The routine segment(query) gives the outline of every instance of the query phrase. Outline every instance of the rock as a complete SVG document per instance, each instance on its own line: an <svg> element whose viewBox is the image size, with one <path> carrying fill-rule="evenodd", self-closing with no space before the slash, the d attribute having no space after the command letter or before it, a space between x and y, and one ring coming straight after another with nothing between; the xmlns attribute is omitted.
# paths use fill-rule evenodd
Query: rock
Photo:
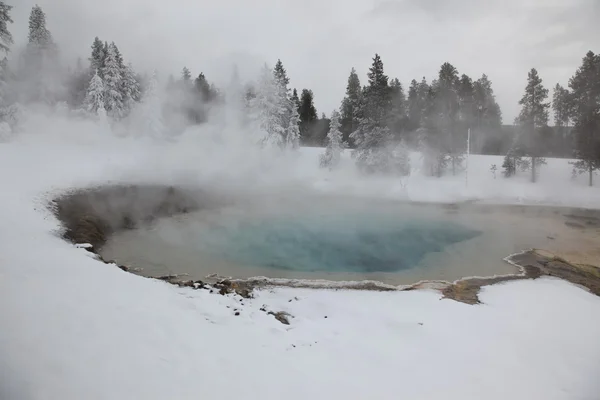
<svg viewBox="0 0 600 400"><path fill-rule="evenodd" d="M124 265L118 265L117 263L118 268L126 272L129 272L130 268Z"/></svg>
<svg viewBox="0 0 600 400"><path fill-rule="evenodd" d="M240 314L240 312L238 311L234 313L235 316L239 316Z"/></svg>
<svg viewBox="0 0 600 400"><path fill-rule="evenodd" d="M188 280L184 281L181 281L177 282L177 285L181 287L188 287L195 288L193 280Z"/></svg>
<svg viewBox="0 0 600 400"><path fill-rule="evenodd" d="M288 317L292 317L291 316L290 314L286 312L281 311L279 312L268 312L268 315L272 315L280 322L285 325L290 325L290 323Z"/></svg>

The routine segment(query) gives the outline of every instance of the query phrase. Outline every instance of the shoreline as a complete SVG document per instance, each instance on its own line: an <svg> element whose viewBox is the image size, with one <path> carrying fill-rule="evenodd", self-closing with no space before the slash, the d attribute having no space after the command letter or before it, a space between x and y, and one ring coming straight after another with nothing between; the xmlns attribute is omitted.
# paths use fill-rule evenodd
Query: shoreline
<svg viewBox="0 0 600 400"><path fill-rule="evenodd" d="M112 233L124 230L136 229L140 224L151 222L157 218L174 216L217 205L222 199L197 189L184 188L162 185L101 185L67 191L50 201L50 208L61 224L63 238L95 254L99 260L107 264L113 264L125 271L135 272L128 267L111 260L104 260L98 251ZM274 287L347 290L399 291L426 289L440 291L442 297L469 304L480 304L478 294L482 287L515 280L534 279L544 276L556 277L585 288L600 297L600 268L592 265L574 264L547 251L538 249L530 249L507 256L503 260L519 269L519 273L488 276L467 276L453 281L435 280L423 280L410 284L397 286L374 280L345 281L274 278L261 276L239 279L231 278L215 279L213 285L218 290L228 286L233 292L240 288L245 295L255 289ZM599 210L583 208L510 204L501 206L522 211L535 207L538 212L558 212L557 209L570 210L573 218L586 218L576 213L599 214ZM183 275L171 275L156 277L137 274L144 277L164 280L175 285L191 287L204 286L205 282L180 279ZM458 212L462 206L474 204L455 203L443 204L413 203L425 206L440 206ZM487 207L498 207L499 204L479 204L483 213Z"/></svg>

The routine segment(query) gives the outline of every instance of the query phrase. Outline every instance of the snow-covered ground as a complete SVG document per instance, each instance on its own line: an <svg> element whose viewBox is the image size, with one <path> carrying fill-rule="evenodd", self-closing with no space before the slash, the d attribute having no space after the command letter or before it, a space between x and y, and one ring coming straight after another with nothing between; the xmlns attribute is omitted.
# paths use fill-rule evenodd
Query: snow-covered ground
<svg viewBox="0 0 600 400"><path fill-rule="evenodd" d="M485 287L480 297L484 305L472 306L441 298L436 291L417 291L392 293L319 290L281 289L260 292L252 301L175 287L165 283L136 276L96 261L89 253L57 237L58 222L45 208L46 200L67 189L105 182L136 181L171 183L195 182L280 190L291 187L427 201L473 200L508 203L540 203L595 207L600 205L599 189L585 187L585 176L576 182L570 181L570 169L565 160L552 160L542 169L539 184L529 184L525 175L509 180L493 177L489 167L495 163L500 170L501 158L476 156L471 157L468 187L464 176L426 179L417 173L404 182L386 179L367 181L354 175L348 158L341 172L327 174L317 168L318 149L303 149L299 156L286 156L284 161L268 161L240 146L224 153L192 135L167 146L121 138L111 138L89 123L35 117L11 143L0 143L0 221L0 400L37 399L199 399L204 398L295 399L597 399L600 395L600 299L567 282L547 278ZM268 310L289 312L293 317L288 327L259 309L265 304Z"/></svg>

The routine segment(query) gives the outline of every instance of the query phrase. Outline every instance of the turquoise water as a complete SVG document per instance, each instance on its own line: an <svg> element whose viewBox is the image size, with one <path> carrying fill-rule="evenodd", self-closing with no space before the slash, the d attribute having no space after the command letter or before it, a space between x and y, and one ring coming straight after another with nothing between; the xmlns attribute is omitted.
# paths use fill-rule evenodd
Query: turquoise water
<svg viewBox="0 0 600 400"><path fill-rule="evenodd" d="M447 246L474 238L482 233L453 222L405 217L378 215L305 215L301 217L281 216L214 224L210 228L194 231L192 240L197 244L198 250L209 256L241 265L268 267L273 269L309 272L355 272L359 273L396 272L413 268L429 253L442 251Z"/></svg>

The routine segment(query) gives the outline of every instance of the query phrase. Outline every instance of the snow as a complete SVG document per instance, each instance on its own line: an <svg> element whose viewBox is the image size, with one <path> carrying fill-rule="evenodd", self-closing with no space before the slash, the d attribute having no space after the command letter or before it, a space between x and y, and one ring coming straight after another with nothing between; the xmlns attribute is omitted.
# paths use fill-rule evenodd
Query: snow
<svg viewBox="0 0 600 400"><path fill-rule="evenodd" d="M225 176L221 167L236 160L237 183L250 180L255 187L280 189L283 181L316 190L444 202L472 199L488 202L562 204L593 207L599 200L598 189L585 187L585 180L571 182L567 161L549 159L536 185L528 184L526 172L510 180L491 176L490 164L501 164L501 157L471 156L468 188L463 175L438 179L418 175L419 162L413 153L413 172L405 185L386 178L359 179L349 166L352 162L346 153L336 173L319 169L318 158L324 149L301 149L301 156L288 159L265 178L260 156L233 146L234 155L224 156L197 134L185 136L177 143L162 144L131 138L112 138L96 124L31 115L10 143L0 143L0 178L4 184L0 208L0 399L197 399L201 398L292 399L324 398L345 399L596 399L600 389L598 380L600 352L600 299L568 282L548 278L507 283L482 289L482 305L472 306L441 298L436 291L382 292L287 289L262 291L252 300L175 287L164 282L142 278L96 261L91 253L58 238L58 222L44 207L49 198L68 189L108 182L136 181L174 183L212 174L218 182ZM265 304L268 310L289 312L293 317L288 327L259 309Z"/></svg>

